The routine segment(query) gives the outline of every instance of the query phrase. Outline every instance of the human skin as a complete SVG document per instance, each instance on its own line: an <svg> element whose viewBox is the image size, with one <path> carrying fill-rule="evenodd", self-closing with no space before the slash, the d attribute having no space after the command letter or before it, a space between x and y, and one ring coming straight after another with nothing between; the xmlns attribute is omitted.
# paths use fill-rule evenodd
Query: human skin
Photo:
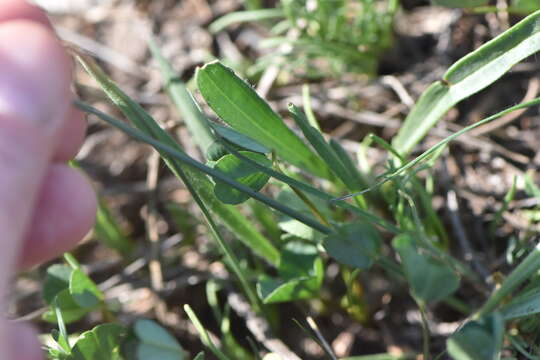
<svg viewBox="0 0 540 360"><path fill-rule="evenodd" d="M71 83L72 64L60 42L56 37L45 14L39 9L21 0L0 0L0 239L1 243L0 260L0 307L4 314L11 289L11 280L18 269L27 268L50 259L69 249L88 232L94 221L96 206L95 195L87 179L77 171L66 165L66 161L75 155L83 140L86 128L82 114L71 106L74 96L70 89ZM36 360L44 358L35 332L28 324L12 323L1 317L0 322L0 355L1 359Z"/></svg>

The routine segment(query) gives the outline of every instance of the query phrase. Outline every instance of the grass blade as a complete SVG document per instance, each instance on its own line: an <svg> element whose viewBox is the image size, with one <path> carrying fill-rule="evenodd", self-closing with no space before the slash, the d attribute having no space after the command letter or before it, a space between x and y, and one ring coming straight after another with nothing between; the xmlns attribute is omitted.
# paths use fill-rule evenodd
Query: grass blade
<svg viewBox="0 0 540 360"><path fill-rule="evenodd" d="M184 305L184 310L195 327L200 337L202 343L220 360L230 360L222 351L218 349L211 339L208 333L200 321L195 313L188 304Z"/></svg>
<svg viewBox="0 0 540 360"><path fill-rule="evenodd" d="M360 189L360 183L355 177L353 172L345 166L341 159L330 145L326 141L319 130L318 130L311 125L304 114L299 108L292 104L289 105L289 110L292 115L294 120L303 133L306 138L336 176L346 185L348 189L353 191Z"/></svg>
<svg viewBox="0 0 540 360"><path fill-rule="evenodd" d="M422 95L415 106L409 114L400 130L393 141L393 146L403 155L408 154L412 149L448 110L459 102L483 89L498 79L514 65L525 58L540 50L540 11L537 11L503 33L455 63L445 74L441 80L431 85Z"/></svg>
<svg viewBox="0 0 540 360"><path fill-rule="evenodd" d="M246 11L242 11L229 13L221 17L209 25L209 29L211 33L216 33L235 23L258 21L279 18L284 18L284 13L282 9L272 8L274 9L262 9Z"/></svg>
<svg viewBox="0 0 540 360"><path fill-rule="evenodd" d="M209 152L208 151L216 139L211 130L207 118L201 111L189 92L186 86L181 80L174 70L169 62L162 55L154 39L150 38L149 43L149 47L153 57L157 62L164 82L164 86L169 96L180 113L192 136L192 138L205 155Z"/></svg>

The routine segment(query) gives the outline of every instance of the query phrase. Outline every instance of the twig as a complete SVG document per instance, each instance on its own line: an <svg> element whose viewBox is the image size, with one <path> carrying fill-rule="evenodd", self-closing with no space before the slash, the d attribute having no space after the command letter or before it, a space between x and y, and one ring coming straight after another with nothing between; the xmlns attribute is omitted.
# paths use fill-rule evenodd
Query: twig
<svg viewBox="0 0 540 360"><path fill-rule="evenodd" d="M148 160L147 186L150 191L147 205L146 228L148 241L150 242L150 249L148 266L151 280L151 287L157 296L156 312L156 316L160 321L164 321L167 317L167 308L165 302L159 298L159 293L164 290L163 279L163 273L159 257L160 255L160 242L158 226L157 202L156 195L160 160L160 156L157 151L153 151Z"/></svg>
<svg viewBox="0 0 540 360"><path fill-rule="evenodd" d="M404 105L405 104L408 108L412 108L414 105L414 99L410 95L402 84L397 77L389 75L385 75L381 79L382 84L390 87L394 91Z"/></svg>

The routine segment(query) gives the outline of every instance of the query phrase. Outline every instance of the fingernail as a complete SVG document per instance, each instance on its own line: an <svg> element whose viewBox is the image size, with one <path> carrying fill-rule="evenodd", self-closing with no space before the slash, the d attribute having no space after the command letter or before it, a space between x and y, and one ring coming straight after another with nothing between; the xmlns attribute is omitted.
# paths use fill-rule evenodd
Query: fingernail
<svg viewBox="0 0 540 360"><path fill-rule="evenodd" d="M0 115L11 115L26 120L39 127L52 129L59 124L62 117L69 107L69 74L70 64L61 45L49 29L42 25L24 20L17 20L0 24Z"/></svg>

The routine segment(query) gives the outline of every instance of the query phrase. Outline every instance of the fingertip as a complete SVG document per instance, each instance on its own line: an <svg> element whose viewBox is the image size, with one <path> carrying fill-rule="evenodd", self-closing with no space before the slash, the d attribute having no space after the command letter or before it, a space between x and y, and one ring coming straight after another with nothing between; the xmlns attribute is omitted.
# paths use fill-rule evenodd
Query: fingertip
<svg viewBox="0 0 540 360"><path fill-rule="evenodd" d="M25 20L15 20L10 22L0 23L0 84L0 113L7 115L13 115L26 119L36 125L45 125L49 133L56 130L69 108L71 96L70 86L71 82L71 70L72 64L63 47L51 30L40 24Z"/></svg>
<svg viewBox="0 0 540 360"><path fill-rule="evenodd" d="M22 0L2 0L2 11L0 11L0 23L15 20L27 20L38 23L50 27L51 25L44 11L38 7L27 2Z"/></svg>
<svg viewBox="0 0 540 360"><path fill-rule="evenodd" d="M59 162L65 162L74 158L78 152L84 140L85 134L86 134L87 124L84 118L84 113L73 106L71 106L63 122L63 126L60 132L58 144L54 157L54 161Z"/></svg>
<svg viewBox="0 0 540 360"><path fill-rule="evenodd" d="M22 268L27 268L36 264L49 260L70 249L90 231L95 221L97 202L95 193L87 178L78 170L63 164L56 164L50 166L45 179L31 225L31 231L26 237L21 254L19 263Z"/></svg>

